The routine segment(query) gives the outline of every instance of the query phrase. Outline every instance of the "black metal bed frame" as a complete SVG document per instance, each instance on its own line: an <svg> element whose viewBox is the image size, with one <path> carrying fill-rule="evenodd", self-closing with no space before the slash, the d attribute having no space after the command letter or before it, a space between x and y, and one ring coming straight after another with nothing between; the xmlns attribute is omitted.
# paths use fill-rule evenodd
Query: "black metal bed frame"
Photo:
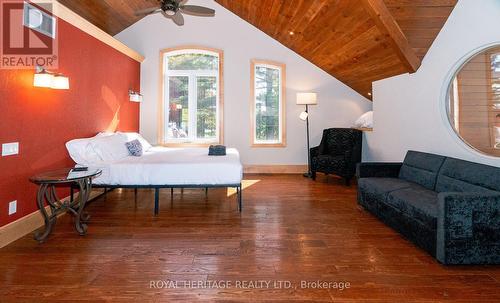
<svg viewBox="0 0 500 303"><path fill-rule="evenodd" d="M180 188L182 189L187 188L205 188L205 193L207 194L209 188L236 188L237 192L237 196L238 208L239 212L242 212L242 184L240 183L238 184L221 184L213 185L215 184L197 185L110 185L96 184L92 184L92 188L105 188L105 192L108 189L127 188L131 188L135 189L135 194L137 194L137 189L154 189L155 193L154 204L155 204L154 211L154 216L158 215L159 211L159 190L165 188L171 188L171 197L173 197L173 188ZM71 186L71 194L70 192L71 201L73 201L74 191L73 186Z"/></svg>

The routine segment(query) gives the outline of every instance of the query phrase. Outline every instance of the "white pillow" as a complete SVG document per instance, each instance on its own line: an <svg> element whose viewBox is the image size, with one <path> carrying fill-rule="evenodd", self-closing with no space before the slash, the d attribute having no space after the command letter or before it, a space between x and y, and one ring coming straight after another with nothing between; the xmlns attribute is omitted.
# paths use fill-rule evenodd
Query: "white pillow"
<svg viewBox="0 0 500 303"><path fill-rule="evenodd" d="M354 127L359 128L373 128L373 111L369 111L364 114L359 118L358 118L354 124Z"/></svg>
<svg viewBox="0 0 500 303"><path fill-rule="evenodd" d="M75 139L70 141L65 144L70 156L74 162L78 164L87 165L93 163L103 161L99 156L94 150L90 144L91 141L99 136L99 133L97 136L90 138Z"/></svg>
<svg viewBox="0 0 500 303"><path fill-rule="evenodd" d="M106 162L111 161L119 160L129 156L129 152L125 145L126 141L126 137L121 134L117 134L112 135L108 136L102 136L94 138L90 141L90 144L93 149L102 160Z"/></svg>
<svg viewBox="0 0 500 303"><path fill-rule="evenodd" d="M124 136L127 143L136 139L140 142L143 148L143 151L148 151L152 146L143 136L138 133L134 132L117 132L120 134Z"/></svg>
<svg viewBox="0 0 500 303"><path fill-rule="evenodd" d="M100 132L94 137L99 137L110 136L116 134L113 132Z"/></svg>

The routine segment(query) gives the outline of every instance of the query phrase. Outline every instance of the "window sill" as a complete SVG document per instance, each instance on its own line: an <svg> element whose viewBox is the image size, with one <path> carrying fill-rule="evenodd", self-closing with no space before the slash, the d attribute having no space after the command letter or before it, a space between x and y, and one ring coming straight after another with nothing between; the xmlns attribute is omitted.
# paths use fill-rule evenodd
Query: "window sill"
<svg viewBox="0 0 500 303"><path fill-rule="evenodd" d="M168 147L207 147L207 149L210 145L214 145L223 144L221 143L161 143L163 144L159 144L159 146Z"/></svg>
<svg viewBox="0 0 500 303"><path fill-rule="evenodd" d="M254 143L250 145L252 146L250 147L255 148L285 148L286 146L286 144L285 143L271 144L266 144L264 143L260 144L256 144Z"/></svg>

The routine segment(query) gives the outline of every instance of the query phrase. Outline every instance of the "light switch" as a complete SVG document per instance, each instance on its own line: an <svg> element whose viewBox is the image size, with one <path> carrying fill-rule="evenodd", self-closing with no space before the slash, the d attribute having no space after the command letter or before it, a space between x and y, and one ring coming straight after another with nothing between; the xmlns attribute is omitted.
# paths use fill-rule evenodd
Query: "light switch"
<svg viewBox="0 0 500 303"><path fill-rule="evenodd" d="M19 143L17 142L13 142L15 143L8 143L2 144L2 156L6 156L15 155L19 153Z"/></svg>
<svg viewBox="0 0 500 303"><path fill-rule="evenodd" d="M9 202L9 207L8 214L11 215L17 212L17 200L15 201Z"/></svg>

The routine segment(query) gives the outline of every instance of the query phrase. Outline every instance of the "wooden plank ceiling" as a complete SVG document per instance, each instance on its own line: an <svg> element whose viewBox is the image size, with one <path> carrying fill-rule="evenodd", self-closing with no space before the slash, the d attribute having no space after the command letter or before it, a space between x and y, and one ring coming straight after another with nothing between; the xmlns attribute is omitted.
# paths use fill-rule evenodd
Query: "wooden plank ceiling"
<svg viewBox="0 0 500 303"><path fill-rule="evenodd" d="M373 81L408 72L416 72L422 59L446 21L458 0L284 0L265 0L259 1L237 0L215 0L220 4L338 79L366 97L371 98L371 86Z"/></svg>
<svg viewBox="0 0 500 303"><path fill-rule="evenodd" d="M215 0L215 1L327 72L366 97L370 99L372 82L399 74L416 71L425 55L456 4L457 0L258 0ZM154 6L158 0L57 0L111 35L116 34L139 20L134 11Z"/></svg>
<svg viewBox="0 0 500 303"><path fill-rule="evenodd" d="M113 36L117 34L126 28L143 18L145 16L135 16L135 11L152 7L158 5L158 0L56 0L109 34Z"/></svg>

